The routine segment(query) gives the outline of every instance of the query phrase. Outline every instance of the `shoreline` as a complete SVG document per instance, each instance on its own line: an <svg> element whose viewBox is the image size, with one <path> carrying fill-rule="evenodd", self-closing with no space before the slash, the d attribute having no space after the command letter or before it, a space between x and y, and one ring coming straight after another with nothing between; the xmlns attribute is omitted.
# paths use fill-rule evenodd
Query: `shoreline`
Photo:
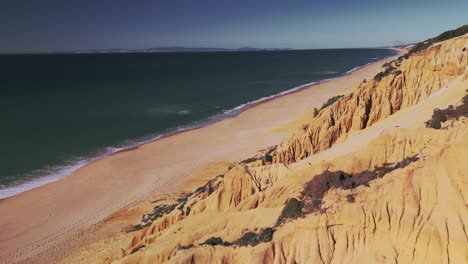
<svg viewBox="0 0 468 264"><path fill-rule="evenodd" d="M12 262L18 261L45 251L57 245L73 232L85 229L101 221L113 213L139 202L173 184L178 180L187 178L193 170L208 162L221 159L234 161L254 153L263 147L277 143L290 133L272 133L271 130L296 118L310 108L321 103L333 95L351 91L359 81L374 75L383 62L401 55L397 54L372 63L345 75L326 81L302 86L297 90L248 105L233 118L225 119L206 125L182 131L122 150L87 164L66 177L34 189L0 200L0 213L8 216L0 220L1 225L6 227L0 239L0 260L4 257ZM33 224L29 219L36 219Z"/></svg>
<svg viewBox="0 0 468 264"><path fill-rule="evenodd" d="M92 163L119 153L136 149L143 145L168 137L174 136L184 132L202 128L229 119L235 118L243 112L251 108L278 98L299 92L312 88L317 85L347 76L360 69L387 59L397 55L392 55L387 57L355 67L338 76L331 78L327 78L317 81L306 83L272 95L265 96L255 100L242 104L231 109L225 110L221 113L177 127L167 129L167 132L154 133L153 135L144 136L136 139L127 140L127 144L123 142L119 145L106 147L102 150L96 151L96 153L83 157L78 157L63 164L50 166L34 170L27 174L39 174L39 176L34 176L22 183L15 185L14 183L10 186L0 189L0 201L60 180L66 178L79 169ZM398 49L392 48L383 48L390 50L398 51Z"/></svg>

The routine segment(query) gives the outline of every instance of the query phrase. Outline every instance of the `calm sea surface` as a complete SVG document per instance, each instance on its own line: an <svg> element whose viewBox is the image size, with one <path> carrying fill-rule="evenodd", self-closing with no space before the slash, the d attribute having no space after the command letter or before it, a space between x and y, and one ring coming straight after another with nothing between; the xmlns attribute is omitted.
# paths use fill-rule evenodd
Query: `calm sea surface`
<svg viewBox="0 0 468 264"><path fill-rule="evenodd" d="M165 134L235 116L240 110L251 102L287 91L305 84L341 76L356 68L392 55L395 51L384 49L337 49L329 50L195 53L86 54L16 55L0 55L0 198L10 196L31 188L63 177L92 160L112 153L120 149L144 142Z"/></svg>

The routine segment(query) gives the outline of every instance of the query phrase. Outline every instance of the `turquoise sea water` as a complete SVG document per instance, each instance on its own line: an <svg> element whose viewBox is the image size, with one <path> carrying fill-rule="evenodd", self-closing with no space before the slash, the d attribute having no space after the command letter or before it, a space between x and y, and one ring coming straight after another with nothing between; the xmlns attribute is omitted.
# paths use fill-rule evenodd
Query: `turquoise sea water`
<svg viewBox="0 0 468 264"><path fill-rule="evenodd" d="M92 160L112 153L120 149L151 140L165 134L235 116L239 111L249 103L290 91L302 85L333 78L349 73L353 69L392 55L395 51L384 49L332 49L323 50L195 53L83 54L17 55L0 55L0 198L10 196L31 188L63 177Z"/></svg>

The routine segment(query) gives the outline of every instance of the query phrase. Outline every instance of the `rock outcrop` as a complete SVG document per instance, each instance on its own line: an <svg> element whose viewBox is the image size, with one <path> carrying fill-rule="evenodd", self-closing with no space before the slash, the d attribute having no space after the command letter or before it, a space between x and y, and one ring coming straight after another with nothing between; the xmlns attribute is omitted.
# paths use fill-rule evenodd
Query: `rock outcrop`
<svg viewBox="0 0 468 264"><path fill-rule="evenodd" d="M288 169L282 164L274 164L269 166L255 167L249 167L241 164L232 168L223 175L219 175L207 183L185 197L178 199L178 203L164 206L156 206L154 211L163 211L164 213L156 214L158 219L153 219L151 223L147 222L148 216L143 216L142 223L137 227L147 226L134 237L128 249L123 252L123 254L131 254L139 249L146 247L156 241L171 227L187 218L191 219L197 215L206 212L222 212L245 211L257 208L265 199L265 191L276 183L280 179L288 176ZM180 244L174 244L172 250L175 250ZM160 209L173 208L168 212ZM285 201L277 200L279 206ZM163 256L160 260L168 259L168 255L165 259ZM147 215L155 215L155 213L151 213Z"/></svg>
<svg viewBox="0 0 468 264"><path fill-rule="evenodd" d="M257 228L273 227L279 216L282 206L289 197L299 197L302 190L284 188L284 186L303 186L319 171L324 170L322 166L302 168L287 172L295 174L284 178L264 191L265 199L249 210L236 206L230 208L213 206L214 210L204 210L176 221L169 221L170 217L154 222L150 228L140 231L124 254L124 258L115 263L158 263L163 262L186 263L306 263L310 261L322 263L352 263L361 262L363 258L374 263L465 263L468 257L466 226L468 217L466 202L468 198L466 173L468 166L464 161L468 144L468 125L466 121L447 130L415 129L396 129L384 134L361 150L335 160L330 170L342 170L352 173L369 170L384 164L394 163L417 154L420 158L406 167L391 172L365 186L360 186L354 189L333 189L327 192L321 205L322 210L285 223L276 228L272 241L251 247L215 245L202 245L209 237L221 237L228 242L236 241L249 230L253 231ZM213 193L201 199L205 203L220 195ZM253 191L241 201L245 201L256 195ZM351 202L346 198L350 193L355 199ZM231 191L218 189L220 193ZM246 169L242 167L234 170Z"/></svg>
<svg viewBox="0 0 468 264"><path fill-rule="evenodd" d="M319 112L310 122L271 152L273 164L265 165L255 158L252 163L238 164L194 191L179 199L176 203L158 207L144 219L129 246L118 255L104 261L116 263L352 263L419 263L468 263L467 205L468 197L468 119L464 117L450 120L450 125L441 124L443 129L425 128L425 117L417 118L408 127L397 127L384 123L387 117L411 120L407 116L425 111L429 117L432 112L427 106L416 108L411 112L399 111L417 106L421 101L434 102L445 91L457 90L449 100L460 100L468 87L468 34L432 46L384 66L383 73L364 83L351 94L343 97ZM346 177L338 180L347 181L344 189L338 184L327 186L313 210L304 210L313 179L320 184L324 172L343 172ZM363 143L357 140L353 149L341 155L332 155L335 142L346 143L358 134L367 132L375 137ZM285 205L294 200L297 214L285 214ZM370 172L372 176L367 182L351 178ZM384 128L381 133L371 133L372 126L378 124ZM267 239L255 237L265 230L269 230ZM256 239L255 243L238 243L245 238ZM457 102L441 101L452 104Z"/></svg>
<svg viewBox="0 0 468 264"><path fill-rule="evenodd" d="M450 40L414 54L406 59L402 57L398 60L392 62L384 68L384 74L379 77L361 84L359 88L349 95L339 99L332 105L320 111L316 117L288 139L280 144L273 156L273 162L289 164L329 148L335 143L352 131L362 130L400 110L416 104L429 97L465 72L468 64L468 52L466 48L468 39L466 35L456 39Z"/></svg>
<svg viewBox="0 0 468 264"><path fill-rule="evenodd" d="M372 182L369 187L362 186L352 191L334 190L328 193L322 205L326 212L308 215L304 218L295 220L282 226L276 231L272 242L249 248L237 247L214 247L202 246L178 253L170 260L176 263L205 263L209 262L250 263L362 263L363 259L367 263L466 263L468 256L466 225L468 224L466 173L468 167L464 159L468 145L468 132L466 124L462 129L458 128L450 133L439 133L443 141L451 141L454 135L457 139L450 144L440 148L437 154L425 157L401 170L397 170L376 181ZM356 153L357 157L364 154L360 164L368 163L369 153L380 154L376 151ZM345 197L350 192L354 193L356 199L352 202L348 202ZM416 137L407 138L408 142L415 140L427 143L430 138L420 139ZM385 160L385 155L381 155L378 159ZM401 136L389 134L385 137ZM389 156L398 156L395 152ZM410 153L419 149L415 147ZM382 141L380 138L374 145Z"/></svg>

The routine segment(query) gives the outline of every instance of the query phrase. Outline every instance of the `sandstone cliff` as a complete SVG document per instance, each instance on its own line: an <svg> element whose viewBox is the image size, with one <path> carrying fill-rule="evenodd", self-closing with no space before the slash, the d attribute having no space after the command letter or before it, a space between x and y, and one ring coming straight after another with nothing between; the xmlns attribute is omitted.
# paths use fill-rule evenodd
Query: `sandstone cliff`
<svg viewBox="0 0 468 264"><path fill-rule="evenodd" d="M440 44L414 54L407 59L402 58L391 63L383 69L383 73L374 80L368 80L351 94L340 99L332 105L319 112L317 116L304 126L302 131L298 131L287 140L281 143L273 157L273 162L289 164L329 148L342 137L353 131L364 129L400 110L416 104L427 98L446 85L464 72L468 63L468 52L462 50L467 46L467 35L453 40L446 43Z"/></svg>
<svg viewBox="0 0 468 264"><path fill-rule="evenodd" d="M397 263L468 263L468 235L466 229L468 222L468 162L468 119L462 116L447 121L440 130L425 127L424 123L431 115L434 108L453 104L457 106L468 88L468 34L435 45L385 66L382 73L360 85L354 92L321 111L290 138L279 145L271 154L273 164L263 165L256 162L235 165L202 186L173 203L159 204L143 218L128 248L103 261L117 263ZM332 147L337 141L343 144Z"/></svg>

